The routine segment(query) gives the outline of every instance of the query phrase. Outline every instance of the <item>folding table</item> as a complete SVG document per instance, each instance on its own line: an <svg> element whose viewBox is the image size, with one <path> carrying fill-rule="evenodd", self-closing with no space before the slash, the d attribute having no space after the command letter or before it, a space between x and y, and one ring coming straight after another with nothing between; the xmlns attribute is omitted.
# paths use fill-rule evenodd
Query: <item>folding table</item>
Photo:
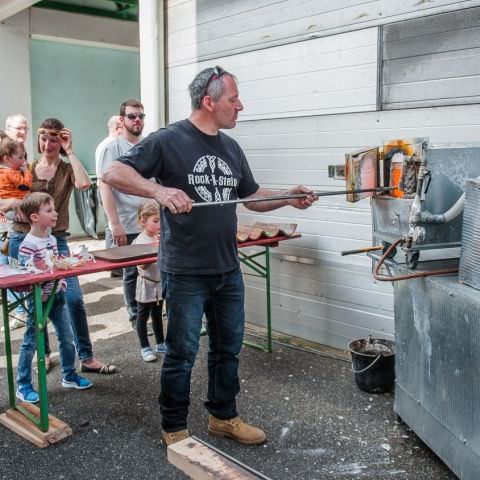
<svg viewBox="0 0 480 480"><path fill-rule="evenodd" d="M9 409L0 416L0 422L36 445L42 447L59 441L72 433L68 425L48 414L48 396L46 378L44 337L49 313L55 295L51 295L47 302L42 303L42 285L47 282L57 282L62 278L77 276L156 262L157 255L130 260L112 261L100 259L71 269L42 273L23 273L0 277L0 284L5 341L5 350L7 370ZM15 387L9 321L9 313L29 298L33 299L34 319L36 331L38 390L40 399L40 409L26 402L16 403L15 396ZM267 331L266 346L250 342L244 343L267 352L272 352L271 292L270 279L270 248L278 246L280 242L294 238L300 238L300 233L290 236L280 236L239 243L239 261L255 273L243 272L247 274L264 278L266 283L266 327ZM19 297L13 302L9 303L7 297L7 289L18 289L31 288L26 297ZM240 250L249 247L262 247L260 251L249 254ZM259 257L265 257L264 265L258 261Z"/></svg>
<svg viewBox="0 0 480 480"><path fill-rule="evenodd" d="M45 347L44 338L48 316L55 295L51 295L46 304L42 304L42 285L46 282L54 281L56 285L61 278L83 275L143 264L150 264L156 261L156 256L143 258L118 262L113 262L100 259L68 270L56 270L52 272L40 273L24 273L0 277L0 285L2 300L8 387L8 394L10 409L0 416L0 422L17 433L38 446L45 447L62 439L71 434L71 430L67 425L48 414L48 400L45 363ZM29 298L33 299L34 319L36 330L38 388L40 400L40 409L26 402L16 404L15 397L15 388L9 322L9 312L16 308L18 304ZM22 287L32 287L26 298L18 297L16 301L9 303L7 297L7 289L18 289ZM35 429L29 421L33 422Z"/></svg>

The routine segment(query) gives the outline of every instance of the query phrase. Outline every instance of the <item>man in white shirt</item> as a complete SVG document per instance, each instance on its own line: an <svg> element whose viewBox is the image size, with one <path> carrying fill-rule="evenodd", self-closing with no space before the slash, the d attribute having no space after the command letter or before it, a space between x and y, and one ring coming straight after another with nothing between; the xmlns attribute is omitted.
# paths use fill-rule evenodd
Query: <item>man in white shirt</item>
<svg viewBox="0 0 480 480"><path fill-rule="evenodd" d="M107 123L108 135L97 145L95 152L95 158L96 174L97 178L101 177L99 168L101 163L105 148L108 144L118 137L122 132L123 127L119 115L114 115L109 118ZM105 225L105 244L106 248L110 248L114 246L112 242L112 236L108 224L108 219ZM121 276L121 270L115 270L111 272L113 276Z"/></svg>
<svg viewBox="0 0 480 480"><path fill-rule="evenodd" d="M107 238L108 231L106 231L106 243L117 246L130 245L141 231L137 215L138 209L144 202L145 198L123 193L111 187L102 181L102 174L112 162L129 151L131 147L139 142L142 138L145 116L143 106L138 100L131 99L122 103L120 107L120 122L123 130L120 135L105 146L97 164L97 173L101 198L107 219L111 238ZM136 327L136 305L135 296L137 272L136 266L123 269L123 279L124 297L132 328Z"/></svg>
<svg viewBox="0 0 480 480"><path fill-rule="evenodd" d="M121 135L123 127L122 126L121 120L119 115L114 115L109 118L107 124L108 136L103 139L97 146L95 151L96 173L97 178L100 177L99 167L105 148L109 143L120 135Z"/></svg>

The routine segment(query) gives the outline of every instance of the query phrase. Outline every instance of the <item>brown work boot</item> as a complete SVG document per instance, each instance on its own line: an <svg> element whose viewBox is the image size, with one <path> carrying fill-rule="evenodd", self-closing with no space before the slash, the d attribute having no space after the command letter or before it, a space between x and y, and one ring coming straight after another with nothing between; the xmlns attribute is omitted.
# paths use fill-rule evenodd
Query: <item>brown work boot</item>
<svg viewBox="0 0 480 480"><path fill-rule="evenodd" d="M246 423L242 420L238 416L232 419L222 420L210 415L209 418L208 431L209 435L220 437L228 437L240 443L248 445L257 445L266 441L266 434L259 428L251 426Z"/></svg>
<svg viewBox="0 0 480 480"><path fill-rule="evenodd" d="M168 447L170 445L185 439L189 437L190 435L187 429L178 431L174 432L166 432L162 429L162 440L164 444Z"/></svg>

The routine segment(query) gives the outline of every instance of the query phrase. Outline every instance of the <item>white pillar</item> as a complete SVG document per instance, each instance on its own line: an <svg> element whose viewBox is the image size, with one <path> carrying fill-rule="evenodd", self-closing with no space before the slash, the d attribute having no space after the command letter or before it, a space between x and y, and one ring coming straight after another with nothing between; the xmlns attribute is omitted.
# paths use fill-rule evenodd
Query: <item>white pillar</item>
<svg viewBox="0 0 480 480"><path fill-rule="evenodd" d="M140 70L141 98L146 114L144 135L152 132L165 125L166 117L166 108L165 101L166 97L165 66L165 58L164 47L165 43L164 24L164 0L139 0L139 27L140 49Z"/></svg>
<svg viewBox="0 0 480 480"><path fill-rule="evenodd" d="M0 90L1 94L0 109L0 129L4 129L4 123L7 116L18 113L26 117L31 128L37 127L32 125L30 73L30 33L29 10L25 10L0 22ZM30 129L27 138L26 145L29 160L33 159L32 138L32 133Z"/></svg>
<svg viewBox="0 0 480 480"><path fill-rule="evenodd" d="M2 0L0 7L0 22L14 15L27 9L39 0Z"/></svg>

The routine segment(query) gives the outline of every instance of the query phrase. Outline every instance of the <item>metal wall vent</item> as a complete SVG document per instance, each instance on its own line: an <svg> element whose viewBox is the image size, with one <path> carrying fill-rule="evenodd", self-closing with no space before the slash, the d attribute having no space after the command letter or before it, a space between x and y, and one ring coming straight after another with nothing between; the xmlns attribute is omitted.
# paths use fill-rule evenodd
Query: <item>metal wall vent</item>
<svg viewBox="0 0 480 480"><path fill-rule="evenodd" d="M459 281L476 289L480 290L480 188L480 179L470 179L466 181L465 196L465 206L463 216L462 243L459 270Z"/></svg>

